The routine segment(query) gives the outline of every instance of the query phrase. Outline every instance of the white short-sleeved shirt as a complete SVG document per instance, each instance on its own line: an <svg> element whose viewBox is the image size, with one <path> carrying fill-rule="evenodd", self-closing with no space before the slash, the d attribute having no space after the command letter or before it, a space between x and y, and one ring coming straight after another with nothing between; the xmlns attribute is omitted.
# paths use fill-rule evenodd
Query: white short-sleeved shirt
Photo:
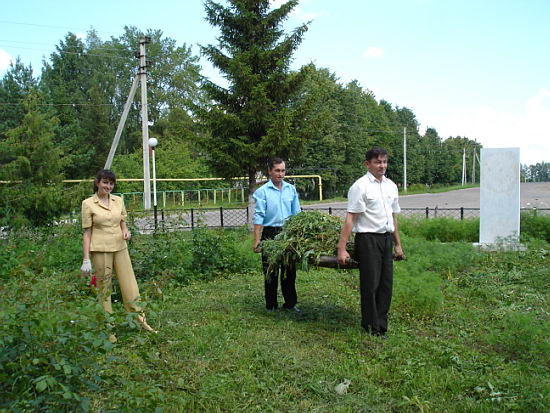
<svg viewBox="0 0 550 413"><path fill-rule="evenodd" d="M398 201L398 189L394 182L384 176L379 182L370 171L354 183L348 191L348 200L347 211L355 214L353 224L353 232L360 233L368 232L377 233L393 232L395 230L393 222L393 213L399 213L401 210Z"/></svg>

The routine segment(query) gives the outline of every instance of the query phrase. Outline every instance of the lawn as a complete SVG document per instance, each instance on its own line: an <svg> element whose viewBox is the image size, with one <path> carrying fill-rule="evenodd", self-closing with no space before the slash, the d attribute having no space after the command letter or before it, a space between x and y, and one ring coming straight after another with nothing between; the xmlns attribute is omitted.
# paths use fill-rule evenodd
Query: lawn
<svg viewBox="0 0 550 413"><path fill-rule="evenodd" d="M55 237L43 235L7 241L2 257L3 282L1 288L4 355L9 350L13 356L0 359L2 385L0 411L32 411L40 406L49 411L83 411L330 412L489 412L498 411L545 412L550 410L549 286L548 243L531 239L525 252L478 253L468 242L443 243L403 235L407 261L396 263L389 340L364 335L359 325L358 273L318 268L297 274L300 314L281 310L269 314L263 308L263 278L259 270L259 257L248 252L250 238L242 233L214 236L241 259L231 259L233 267L217 268L208 276L183 276L201 261L204 271L214 250L228 252L213 245L210 231L194 236L194 243L211 252L197 259L191 235L166 235L154 241L154 250L166 261L152 263L137 255L152 245L151 238L136 239L133 251L150 324L161 331L156 335L141 332L118 304L116 317L109 319L99 311L85 280L77 278L79 240L73 231ZM107 341L107 333L114 332L119 340L114 346ZM181 254L171 262L161 249ZM338 393L334 386L348 382L347 391ZM155 267L155 275L144 276ZM70 370L80 369L78 378ZM245 270L236 274L239 264Z"/></svg>

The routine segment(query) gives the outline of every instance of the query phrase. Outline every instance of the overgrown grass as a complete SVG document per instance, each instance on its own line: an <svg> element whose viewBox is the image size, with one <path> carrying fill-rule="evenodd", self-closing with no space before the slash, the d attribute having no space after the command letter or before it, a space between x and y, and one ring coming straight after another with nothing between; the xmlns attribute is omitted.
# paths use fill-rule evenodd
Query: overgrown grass
<svg viewBox="0 0 550 413"><path fill-rule="evenodd" d="M427 219L419 217L399 217L399 227L400 231L410 236L419 237L429 240L437 240L443 242L455 242L459 241L476 242L479 240L479 218L471 218L460 220L444 217ZM525 242L538 239L543 240L550 243L550 215L534 215L530 212L521 213L520 222L520 241Z"/></svg>
<svg viewBox="0 0 550 413"><path fill-rule="evenodd" d="M250 240L245 233L222 234L205 232L195 235L195 248L208 250L194 262L210 263L210 258L232 262L248 262L243 273L208 265L204 267L209 276L184 277L192 261L191 234L175 234L133 241L133 262L138 262L138 253L169 252L157 263L144 263L140 284L146 300L149 322L161 332L156 336L137 331L117 307L117 318L109 320L119 340L113 349L103 347L105 336L94 317L78 322L98 337L103 352L92 351L94 366L83 366L82 380L92 380L99 389L53 375L81 399L90 401L89 411L220 411L417 412L490 412L494 411L545 412L550 409L549 308L550 291L549 244L542 240L530 240L526 252L478 253L469 243L432 241L404 234L403 240L407 261L397 262L388 341L361 333L357 271L317 270L299 272L297 284L301 314L284 311L265 313L263 299L263 280L259 267L259 256L251 253ZM8 272L1 285L2 326L20 303L60 325L74 314L94 314L88 303L92 294L76 275L80 259L71 243L80 239L69 230L64 234L49 238L11 240L10 252L1 254L0 268ZM75 405L47 388L37 392L35 373L28 369L31 388L26 392L3 375L0 408L7 409L15 387L20 411L34 411L29 402L38 395L50 395L50 411L74 411ZM70 360L91 356L72 344L55 352ZM346 394L338 394L333 387L347 379L351 382ZM35 343L56 341L55 331L48 336L36 335ZM71 344L79 338L81 329L66 327L75 337ZM45 361L44 366L56 372L54 362ZM10 329L18 326L16 318L10 316ZM0 372L6 372L3 360ZM38 322L33 328L44 329Z"/></svg>

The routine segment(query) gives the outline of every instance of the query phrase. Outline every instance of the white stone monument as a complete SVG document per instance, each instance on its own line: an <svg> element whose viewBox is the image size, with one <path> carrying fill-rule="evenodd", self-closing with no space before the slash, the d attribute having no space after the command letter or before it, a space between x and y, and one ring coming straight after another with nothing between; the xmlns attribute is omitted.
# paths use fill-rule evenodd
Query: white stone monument
<svg viewBox="0 0 550 413"><path fill-rule="evenodd" d="M480 222L479 243L482 248L515 250L523 248L519 243L520 227L520 148L481 148L480 186Z"/></svg>

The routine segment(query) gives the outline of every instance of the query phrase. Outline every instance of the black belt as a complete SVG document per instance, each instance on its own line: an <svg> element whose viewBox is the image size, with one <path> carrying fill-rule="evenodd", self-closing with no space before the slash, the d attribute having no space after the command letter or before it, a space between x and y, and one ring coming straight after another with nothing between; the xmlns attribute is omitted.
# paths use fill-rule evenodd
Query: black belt
<svg viewBox="0 0 550 413"><path fill-rule="evenodd" d="M392 232L377 233L378 232L360 232L356 234L364 235L368 235L383 236L391 236L392 234Z"/></svg>

